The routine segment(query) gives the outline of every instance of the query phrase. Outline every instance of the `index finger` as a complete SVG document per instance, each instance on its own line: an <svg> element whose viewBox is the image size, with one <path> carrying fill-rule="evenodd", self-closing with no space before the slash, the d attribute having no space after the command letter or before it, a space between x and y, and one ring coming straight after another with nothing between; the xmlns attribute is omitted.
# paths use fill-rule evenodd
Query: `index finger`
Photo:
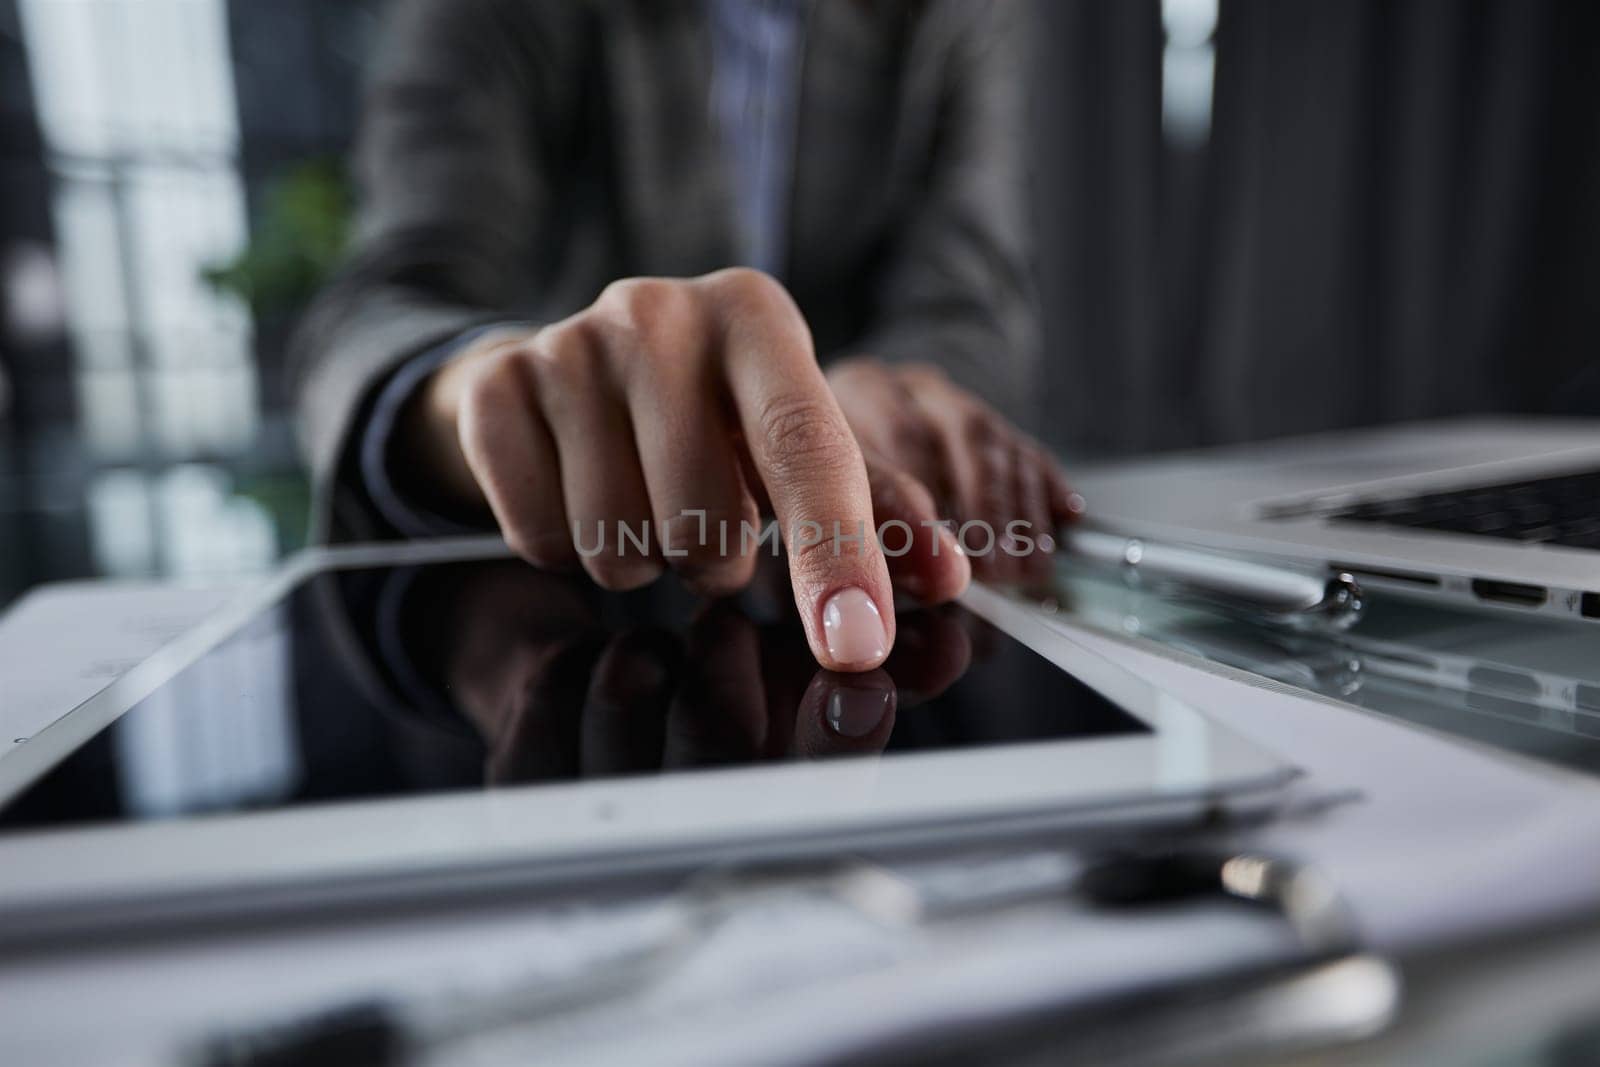
<svg viewBox="0 0 1600 1067"><path fill-rule="evenodd" d="M702 281L716 296L723 368L733 404L753 465L771 501L788 554L792 589L812 652L822 666L839 671L866 671L880 666L892 646L895 625L888 568L876 538L868 479L860 449L816 361L805 322L786 292L772 279L755 271L733 270L706 276Z"/></svg>

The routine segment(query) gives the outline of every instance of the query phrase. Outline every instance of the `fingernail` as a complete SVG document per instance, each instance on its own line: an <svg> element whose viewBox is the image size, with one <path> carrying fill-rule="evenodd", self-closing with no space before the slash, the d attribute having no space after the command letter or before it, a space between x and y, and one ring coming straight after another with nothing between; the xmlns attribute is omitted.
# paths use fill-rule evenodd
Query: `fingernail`
<svg viewBox="0 0 1600 1067"><path fill-rule="evenodd" d="M1067 505L1069 512L1075 515L1079 515L1083 513L1086 506L1086 502L1083 496L1079 493L1074 491L1070 493L1067 499Z"/></svg>
<svg viewBox="0 0 1600 1067"><path fill-rule="evenodd" d="M839 687L831 693L827 708L827 720L833 730L844 737L855 738L866 736L878 727L891 707L895 697L894 689Z"/></svg>
<svg viewBox="0 0 1600 1067"><path fill-rule="evenodd" d="M823 618L825 642L830 655L842 666L875 666L887 655L888 639L884 624L874 600L860 588L847 588L834 594L824 605Z"/></svg>

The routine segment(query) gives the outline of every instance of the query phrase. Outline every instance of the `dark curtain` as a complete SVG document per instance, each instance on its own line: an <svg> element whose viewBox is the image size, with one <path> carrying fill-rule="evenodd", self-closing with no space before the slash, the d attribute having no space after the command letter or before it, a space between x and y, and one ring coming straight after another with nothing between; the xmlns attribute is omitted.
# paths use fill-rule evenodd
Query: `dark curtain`
<svg viewBox="0 0 1600 1067"><path fill-rule="evenodd" d="M1407 419L1496 411L1600 414L1600 172L1600 4L1514 0L1220 0L1211 139L1200 149L1179 148L1161 137L1161 19L1155 0L1040 0L1042 56L1036 96L1042 280L1051 371L1046 436L1072 452L1119 452L1210 444Z"/></svg>

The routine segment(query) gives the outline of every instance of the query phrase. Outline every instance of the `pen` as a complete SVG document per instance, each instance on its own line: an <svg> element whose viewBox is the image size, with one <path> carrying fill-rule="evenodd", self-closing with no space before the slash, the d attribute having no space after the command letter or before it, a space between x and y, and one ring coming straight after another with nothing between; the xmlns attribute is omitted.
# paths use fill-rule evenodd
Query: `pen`
<svg viewBox="0 0 1600 1067"><path fill-rule="evenodd" d="M1099 566L1116 568L1129 585L1188 597L1252 619L1304 629L1345 629L1357 622L1365 605L1361 587L1349 573L1339 572L1330 577L1239 559L1184 546L1157 543L1080 525L1062 532L1060 543L1066 556Z"/></svg>

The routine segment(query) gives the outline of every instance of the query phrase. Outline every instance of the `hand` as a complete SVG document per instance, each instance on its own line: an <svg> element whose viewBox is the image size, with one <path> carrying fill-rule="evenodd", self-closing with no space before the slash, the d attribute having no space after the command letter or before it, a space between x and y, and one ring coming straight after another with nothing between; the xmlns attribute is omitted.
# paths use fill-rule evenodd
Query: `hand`
<svg viewBox="0 0 1600 1067"><path fill-rule="evenodd" d="M890 570L929 600L949 599L966 586L969 566L935 524L931 497L893 476L873 477L814 356L808 328L783 287L759 272L735 268L688 280L632 279L612 284L591 307L542 329L501 331L468 347L432 377L403 417L404 442L429 481L464 503L487 504L510 547L541 567L581 565L606 589L646 585L671 565L697 590L720 595L744 586L756 564L759 505L769 502L788 550L791 587L813 655L825 668L868 671L886 659L896 635ZM889 561L872 533L890 519L899 519L915 535L911 550Z"/></svg>
<svg viewBox="0 0 1600 1067"><path fill-rule="evenodd" d="M860 357L835 365L826 374L870 469L893 474L905 493L932 497L947 518L983 523L960 538L978 577L996 581L1049 579L1056 528L1079 517L1084 504L1047 450L974 395L951 382L939 368L927 364L891 365ZM1012 528L1033 543L1005 542L1009 525L1019 520L1027 525Z"/></svg>

